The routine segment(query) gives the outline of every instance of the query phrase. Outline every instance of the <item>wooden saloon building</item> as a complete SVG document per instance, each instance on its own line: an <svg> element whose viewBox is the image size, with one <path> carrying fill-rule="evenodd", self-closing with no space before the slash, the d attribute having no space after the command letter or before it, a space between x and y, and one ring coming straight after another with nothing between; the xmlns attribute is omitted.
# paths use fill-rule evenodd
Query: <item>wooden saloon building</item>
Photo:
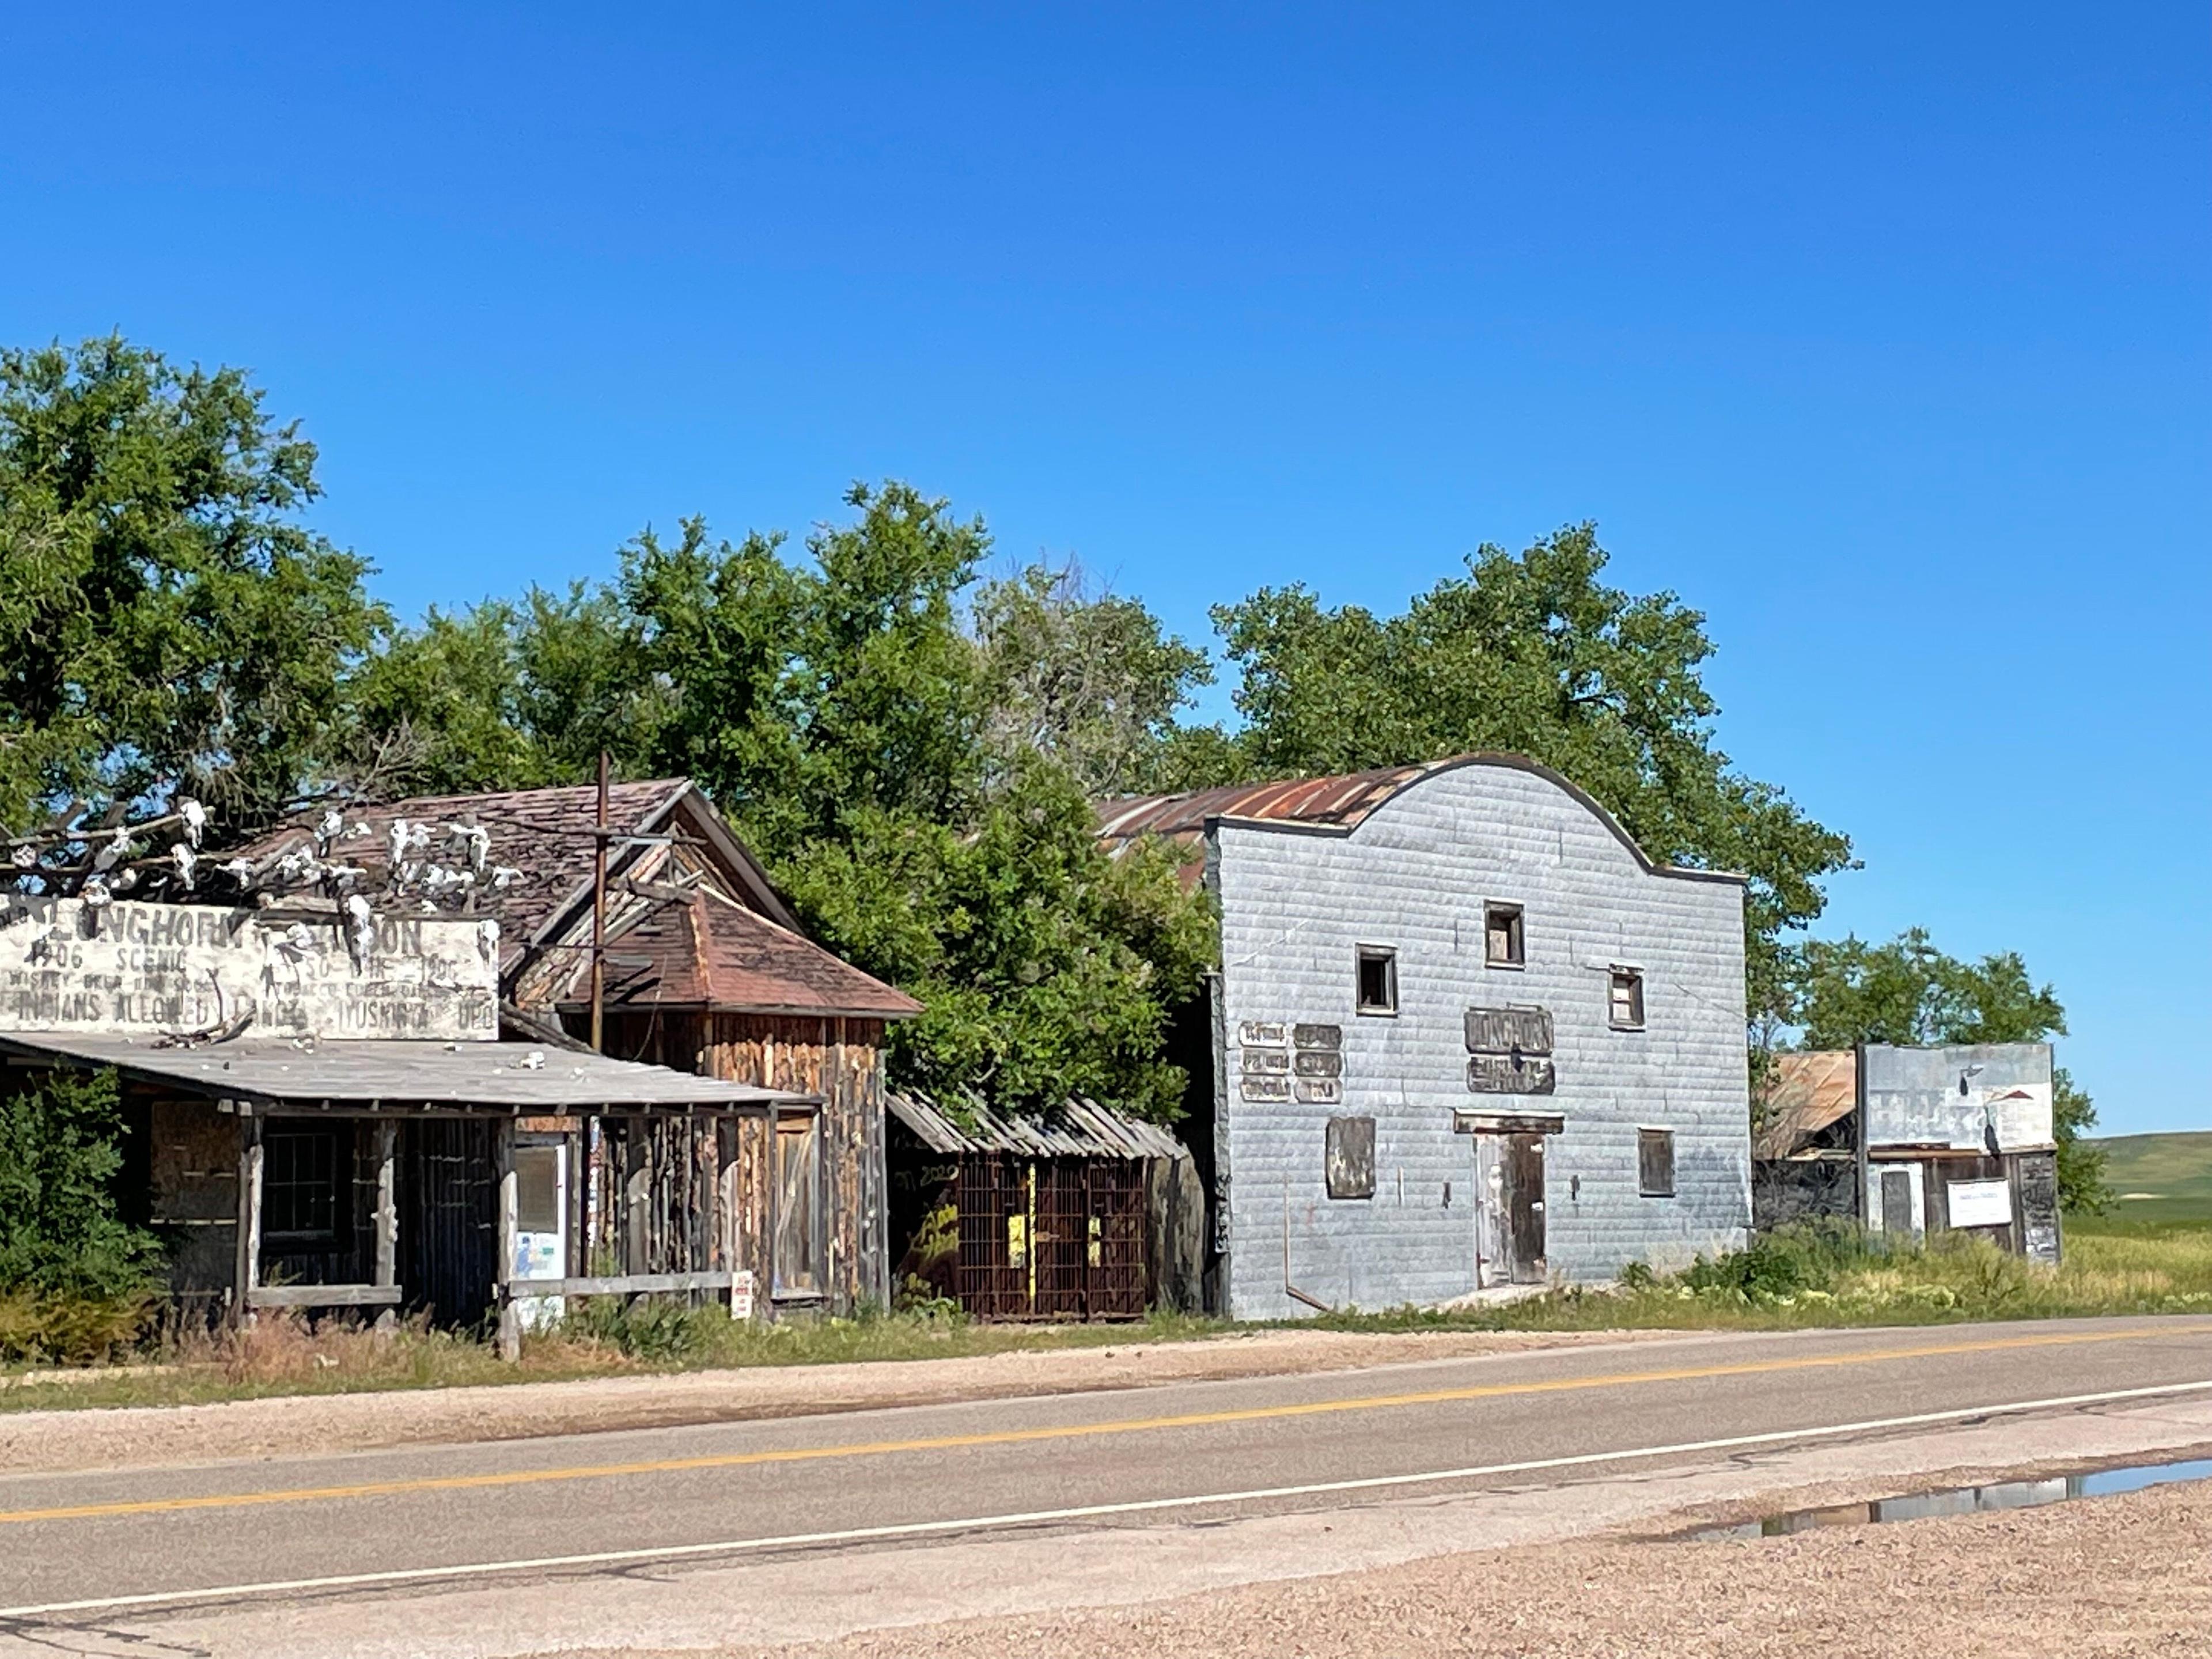
<svg viewBox="0 0 2212 1659"><path fill-rule="evenodd" d="M507 1342L580 1295L668 1292L728 1300L733 1314L842 1308L888 1295L881 1036L916 1005L806 939L760 869L695 785L667 781L586 787L412 799L297 824L240 850L225 868L258 902L215 906L11 894L0 900L0 1049L15 1067L113 1068L125 1096L125 1208L170 1242L172 1293L182 1303L239 1316L270 1307L398 1309L465 1326L495 1314ZM602 1053L589 1045L593 962L601 969Z"/></svg>
<svg viewBox="0 0 2212 1659"><path fill-rule="evenodd" d="M754 1291L762 1313L814 1307L836 1311L889 1298L882 1048L886 1023L917 1012L917 1003L808 939L759 865L695 783L684 778L611 784L605 797L591 786L407 799L358 811L370 850L391 846L392 825L460 825L483 830L507 880L482 895L483 912L498 924L497 994L504 1036L543 1045L548 1068L574 1066L590 1050L593 939L599 939L601 1051L609 1059L744 1091L742 1108L719 1112L607 1111L588 1121L547 1122L534 1187L565 1219L561 1238L538 1241L532 1272L647 1276L656 1280L726 1271ZM305 825L252 849L262 859L301 844ZM362 860L373 881L384 872L373 850ZM607 849L604 880L594 866L600 846Z"/></svg>

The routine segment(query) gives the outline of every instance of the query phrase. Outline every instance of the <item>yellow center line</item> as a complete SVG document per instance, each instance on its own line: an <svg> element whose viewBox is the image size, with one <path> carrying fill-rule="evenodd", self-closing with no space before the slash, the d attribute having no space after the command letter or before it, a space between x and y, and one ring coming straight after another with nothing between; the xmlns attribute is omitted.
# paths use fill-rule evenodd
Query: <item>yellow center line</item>
<svg viewBox="0 0 2212 1659"><path fill-rule="evenodd" d="M425 1477L319 1487L277 1489L0 1511L0 1525L502 1487L1025 1443L1400 1408L1489 1399L1875 1364L1926 1358L2138 1340L2206 1333L2202 1326L2180 1326L2115 1332L2071 1333L1895 1347L1843 1355L1813 1356L1474 1386L1188 1413L954 1435L477 1474Z"/></svg>

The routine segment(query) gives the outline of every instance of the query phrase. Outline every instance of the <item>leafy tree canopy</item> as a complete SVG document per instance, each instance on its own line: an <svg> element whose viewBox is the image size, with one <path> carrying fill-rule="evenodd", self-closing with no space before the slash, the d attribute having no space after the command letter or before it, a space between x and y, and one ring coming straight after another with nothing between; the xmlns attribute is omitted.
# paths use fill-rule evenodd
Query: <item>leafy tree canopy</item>
<svg viewBox="0 0 2212 1659"><path fill-rule="evenodd" d="M2050 984L2037 985L2018 953L1995 954L1972 963L1937 951L1926 931L1915 927L1885 945L1869 945L1854 936L1835 942L1813 941L1794 948L1796 1000L1790 1016L1809 1048L1843 1048L1863 1042L1915 1046L2042 1042L2066 1033L2065 1014ZM2095 1210L2106 1202L2103 1152L2082 1139L2097 1122L2094 1103L2062 1067L2054 1069L2054 1124L2062 1204L2072 1210Z"/></svg>
<svg viewBox="0 0 2212 1659"><path fill-rule="evenodd" d="M298 514L317 495L314 446L265 415L261 395L237 369L184 369L113 337L76 347L0 350L0 822L18 831L75 803L94 818L118 821L150 793L180 789L207 803L218 831L257 827L282 808L314 767L341 701L340 682L385 618L362 591L366 564L302 526Z"/></svg>
<svg viewBox="0 0 2212 1659"><path fill-rule="evenodd" d="M977 586L990 543L983 526L896 482L850 492L851 521L816 530L799 562L771 534L720 542L694 520L672 541L646 532L626 548L614 582L444 616L397 635L362 676L356 708L362 738L410 788L465 788L582 779L604 744L629 775L686 773L708 787L823 942L923 1000L926 1014L894 1030L894 1060L908 1079L947 1092L972 1088L1018 1107L1085 1091L1165 1115L1180 1102L1184 1077L1158 1056L1170 1011L1197 989L1212 948L1210 919L1160 856L1109 860L1097 843L1089 793L1141 768L1144 749L1205 665L1202 655L1164 637L1141 605L1088 592L1072 574L1035 569Z"/></svg>
<svg viewBox="0 0 2212 1659"><path fill-rule="evenodd" d="M1745 872L1753 1013L1781 1006L1782 936L1820 914L1824 877L1850 864L1848 839L1808 818L1775 787L1743 776L1716 746L1711 723L1718 710L1700 675L1711 650L1702 617L1667 592L1636 597L1601 581L1607 556L1588 525L1565 529L1514 556L1488 544L1470 558L1467 576L1444 579L1395 617L1382 617L1356 605L1328 609L1304 586L1264 590L1212 614L1243 679L1235 701L1248 722L1241 732L1183 734L1161 763L1189 787L1247 778L1318 775L1423 762L1483 749L1521 752L1553 767L1602 801L1650 855L1663 861Z"/></svg>
<svg viewBox="0 0 2212 1659"><path fill-rule="evenodd" d="M125 1298L145 1292L161 1261L157 1240L120 1219L113 1193L113 1177L120 1165L118 1092L112 1072L82 1076L57 1071L0 1100L0 1289L28 1288L50 1293Z"/></svg>

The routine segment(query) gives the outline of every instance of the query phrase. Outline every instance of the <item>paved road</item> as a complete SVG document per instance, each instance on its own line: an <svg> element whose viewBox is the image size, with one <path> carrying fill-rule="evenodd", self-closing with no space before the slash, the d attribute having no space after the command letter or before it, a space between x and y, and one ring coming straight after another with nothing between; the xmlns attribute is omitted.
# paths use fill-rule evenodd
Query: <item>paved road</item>
<svg viewBox="0 0 2212 1659"><path fill-rule="evenodd" d="M472 1573L520 1561L672 1550L708 1561L753 1547L835 1549L994 1525L1094 1526L1342 1504L1419 1491L1449 1492L1621 1468L1712 1463L1741 1442L1785 1445L1847 1426L2201 1382L2212 1387L2212 1320L2160 1320L1692 1338L1273 1379L654 1431L102 1474L0 1477L0 1619L52 1604L172 1595L354 1576Z"/></svg>

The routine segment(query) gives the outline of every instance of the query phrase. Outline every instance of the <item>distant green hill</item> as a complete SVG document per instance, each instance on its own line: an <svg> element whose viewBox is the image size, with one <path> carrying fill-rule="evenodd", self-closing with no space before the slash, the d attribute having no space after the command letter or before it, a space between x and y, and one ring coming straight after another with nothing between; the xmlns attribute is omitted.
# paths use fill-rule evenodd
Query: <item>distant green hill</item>
<svg viewBox="0 0 2212 1659"><path fill-rule="evenodd" d="M2107 1154L2106 1178L2118 1200L2111 1213L2113 1219L2147 1222L2197 1221L2212 1223L2212 1130L2101 1138L2094 1143Z"/></svg>

